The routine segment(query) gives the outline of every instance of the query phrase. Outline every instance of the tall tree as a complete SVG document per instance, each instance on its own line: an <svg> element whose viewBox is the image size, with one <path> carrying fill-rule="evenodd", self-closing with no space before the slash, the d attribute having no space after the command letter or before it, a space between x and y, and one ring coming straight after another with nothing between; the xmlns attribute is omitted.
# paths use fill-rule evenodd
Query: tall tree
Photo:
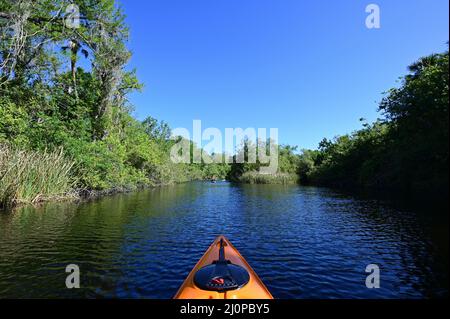
<svg viewBox="0 0 450 319"><path fill-rule="evenodd" d="M41 0L37 2L29 0L0 0L0 90L2 84L13 81L20 81L25 85L36 79L51 86L53 77L50 72L55 73L64 58L55 48L59 46L69 53L70 67L73 85L72 90L78 95L76 83L77 62L79 53L91 58L91 67L95 76L100 84L100 91L99 100L93 113L95 121L94 125L93 138L97 140L107 137L114 121L114 108L122 108L125 102L125 94L132 90L140 87L133 72L127 72L124 68L131 55L126 46L128 35L128 29L125 24L123 12L115 0ZM80 14L78 18L79 22L75 27L66 24L67 14L66 9L74 4L78 6Z"/></svg>

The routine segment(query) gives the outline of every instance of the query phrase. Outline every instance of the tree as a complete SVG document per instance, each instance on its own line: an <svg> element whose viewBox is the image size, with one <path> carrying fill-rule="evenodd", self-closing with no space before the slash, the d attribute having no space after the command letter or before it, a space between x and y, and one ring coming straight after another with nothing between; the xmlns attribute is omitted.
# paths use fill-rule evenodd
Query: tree
<svg viewBox="0 0 450 319"><path fill-rule="evenodd" d="M448 51L440 54L434 54L420 59L409 67L409 73L404 77L400 87L390 89L380 103L379 109L385 117L371 124L362 119L363 128L353 133L337 137L332 140L325 139L320 142L318 152L314 154L302 154L299 168L302 179L317 184L330 186L410 194L419 194L427 198L433 197L441 200L448 197L448 181L449 123L448 102L449 78ZM315 163L311 166L310 158Z"/></svg>
<svg viewBox="0 0 450 319"><path fill-rule="evenodd" d="M68 46L63 46L62 49L64 51L70 51L71 69L72 78L73 84L73 89L75 93L75 95L78 99L78 94L76 80L76 66L78 58L78 53L81 51L85 58L87 58L89 54L87 50L82 48L80 43L75 39L71 39L73 40L69 40L69 42Z"/></svg>
<svg viewBox="0 0 450 319"><path fill-rule="evenodd" d="M165 141L169 140L171 135L171 130L169 126L166 122L162 121L160 122L156 119L150 116L147 116L142 123L143 126L145 131L149 137L156 140Z"/></svg>
<svg viewBox="0 0 450 319"><path fill-rule="evenodd" d="M70 67L75 95L78 95L76 80L78 54L82 53L85 57L91 56L91 68L100 85L100 95L94 114L95 118L93 139L103 139L107 136L114 121L115 108L123 107L124 99L123 90L136 89L141 88L133 72L127 72L124 68L130 57L130 53L126 46L128 35L128 29L124 22L124 15L115 0L79 0L75 3L80 7L80 24L78 28L70 28L65 25L65 8L73 2L66 0L43 0L35 3L30 0L0 0L0 26L1 30L0 55L0 90L5 83L10 82L20 83L25 86L35 81L39 81L45 85L52 86L52 80L57 72L64 56L52 48L62 43L69 43L62 47L63 51L69 52Z"/></svg>

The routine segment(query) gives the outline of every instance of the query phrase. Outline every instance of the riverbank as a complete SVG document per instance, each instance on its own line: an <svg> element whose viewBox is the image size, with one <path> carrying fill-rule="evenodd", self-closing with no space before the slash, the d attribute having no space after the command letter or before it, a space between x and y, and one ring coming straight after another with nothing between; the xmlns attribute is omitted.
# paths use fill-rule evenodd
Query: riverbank
<svg viewBox="0 0 450 319"><path fill-rule="evenodd" d="M247 184L299 184L299 179L298 175L294 174L285 173L267 174L263 174L258 172L250 171L251 172L246 172L240 176L237 180L237 182Z"/></svg>
<svg viewBox="0 0 450 319"><path fill-rule="evenodd" d="M201 170L209 174L190 174L191 178L180 179L157 183L153 182L122 185L101 189L97 189L86 187L80 187L80 178L77 174L77 163L66 158L62 149L54 151L36 151L19 149L5 144L0 144L0 208L10 208L30 204L34 205L46 202L77 201L90 200L121 193L128 193L141 190L183 183L195 180L211 181L211 168ZM405 192L400 189L387 189L359 187L348 187L344 184L340 184L338 179L335 184L306 183L299 175L290 173L264 174L253 171L243 172L237 179L231 179L229 174L227 180L240 184L294 184L316 186L334 189L352 195L364 198L412 201L419 203L428 203L432 202L435 207L448 207L448 203L445 199L447 195L444 188L432 191L414 192ZM233 164L223 171L233 170ZM192 164L184 166L185 173ZM181 168L173 165L174 169L178 170ZM198 172L200 167L194 168Z"/></svg>
<svg viewBox="0 0 450 319"><path fill-rule="evenodd" d="M43 201L73 198L77 197L76 192L72 189L76 182L72 172L75 163L65 158L62 150L50 152L40 152L29 150L21 150L6 144L0 145L0 206L12 206L20 204L35 203Z"/></svg>
<svg viewBox="0 0 450 319"><path fill-rule="evenodd" d="M270 175L257 173L263 165L256 154L264 141L245 140L233 157L233 163L173 163L170 150L179 142L189 142L191 153L203 151L191 141L171 138L171 128L164 122L148 116L143 122L133 118L126 106L112 105L114 112L105 131L99 137L97 129L102 123L94 113L99 103L97 98L90 95L93 87L99 89L101 85L93 74L78 69L78 75L85 80L79 87L79 97L59 92L57 87L49 85L46 89L52 93L48 99L38 101L36 90L24 84L18 87L16 82L7 82L4 86L6 94L0 96L0 206L12 206L20 204L82 197L84 193L94 197L141 188L180 183L193 180L226 179L236 182L255 184L285 184L296 183L378 193L387 192L397 195L420 196L425 201L447 202L449 186L448 89L448 51L422 58L411 66L400 87L391 89L378 106L384 117L371 124L361 119L363 129L332 139L322 139L317 150L300 150L288 145L278 145L277 173ZM238 158L257 160L237 163ZM64 82L67 73L58 80ZM72 107L68 114L66 104Z"/></svg>
<svg viewBox="0 0 450 319"><path fill-rule="evenodd" d="M215 164L195 163L193 154L202 154L204 145L197 145L191 140L173 136L171 128L165 121L155 119L150 115L154 110L151 105L143 111L147 116L143 121L134 117L129 96L143 87L127 63L132 54L127 47L128 34L125 16L119 7L105 12L105 7L92 6L84 8L86 17L106 16L110 18L102 27L101 35L95 23L88 23L75 34L64 28L43 31L38 19L56 20L53 14L61 11L58 6L51 10L45 5L36 3L34 14L40 14L39 19L24 18L24 29L29 36L22 46L10 68L0 69L0 146L4 148L0 165L0 205L6 206L77 197L84 193L96 196L146 187L180 183L192 180L223 179L245 183L296 183L353 189L386 190L395 193L425 194L425 200L430 200L437 194L438 200L448 201L449 177L448 51L423 57L410 65L399 86L387 90L377 109L383 117L372 124L361 118L362 128L354 132L321 141L315 150L297 150L296 146L278 145L277 171L273 176L255 173L268 162L259 158L260 151L272 142L267 140L252 140L247 135L236 141L232 165L226 160L230 154L213 154L224 161ZM0 37L0 57L9 57L17 39L4 32ZM191 151L182 164L173 163L171 151L175 145L183 145ZM18 6L11 6L11 16L23 16L23 10ZM44 39L47 46L34 46ZM85 63L77 63L84 57L90 57ZM299 129L298 136L309 133ZM287 113L282 116L288 118L296 115ZM116 36L104 37L105 32Z"/></svg>
<svg viewBox="0 0 450 319"><path fill-rule="evenodd" d="M192 180L201 178L201 174L193 174L193 169L184 171L184 175L178 172L182 169L174 165L171 172L166 173L164 177L148 176L134 182L128 181L124 183L102 188L93 188L83 182L83 174L87 173L82 168L82 163L69 159L62 148L52 151L46 150L40 151L21 148L4 143L0 147L0 207L12 207L27 204L36 204L51 201L59 201L89 199L120 193L135 191L141 189L186 182ZM92 170L90 174L96 174Z"/></svg>

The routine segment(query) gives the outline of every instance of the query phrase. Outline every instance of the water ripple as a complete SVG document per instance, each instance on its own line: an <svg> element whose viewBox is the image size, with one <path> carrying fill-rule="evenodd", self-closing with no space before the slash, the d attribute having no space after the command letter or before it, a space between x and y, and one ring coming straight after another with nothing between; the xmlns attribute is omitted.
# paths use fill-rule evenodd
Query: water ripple
<svg viewBox="0 0 450 319"><path fill-rule="evenodd" d="M448 231L445 224L412 212L395 209L386 203L352 198L322 188L272 185L256 185L240 186L227 183L190 183L188 184L114 196L86 203L47 204L37 208L25 207L13 212L0 212L0 297L57 298L92 297L109 298L171 298L194 265L217 235L225 234L241 252L277 298L415 298L448 296ZM65 289L65 266L71 263L79 265L81 272L81 289ZM373 262L381 268L381 289L367 289L365 285L365 267Z"/></svg>

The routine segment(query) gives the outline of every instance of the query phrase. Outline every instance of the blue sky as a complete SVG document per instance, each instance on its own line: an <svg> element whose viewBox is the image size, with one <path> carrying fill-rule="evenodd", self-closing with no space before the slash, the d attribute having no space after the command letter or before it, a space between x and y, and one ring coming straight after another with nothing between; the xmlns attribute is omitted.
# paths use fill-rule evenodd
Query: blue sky
<svg viewBox="0 0 450 319"><path fill-rule="evenodd" d="M407 65L424 55L447 49L449 16L448 0L401 0L371 1L349 0L336 1L324 0L307 1L293 0L121 0L131 32L129 47L134 54L129 67L136 67L139 79L145 85L144 92L131 96L136 118L142 119L149 115L166 121L173 127L185 127L191 130L193 119L202 119L202 127L216 127L222 130L227 127L279 128L279 143L297 145L301 148L315 148L323 137L331 138L360 128L359 118L363 117L371 121L380 116L376 111L383 92L397 84L398 77L405 74ZM381 10L381 29L366 29L366 6L371 3L377 3Z"/></svg>

